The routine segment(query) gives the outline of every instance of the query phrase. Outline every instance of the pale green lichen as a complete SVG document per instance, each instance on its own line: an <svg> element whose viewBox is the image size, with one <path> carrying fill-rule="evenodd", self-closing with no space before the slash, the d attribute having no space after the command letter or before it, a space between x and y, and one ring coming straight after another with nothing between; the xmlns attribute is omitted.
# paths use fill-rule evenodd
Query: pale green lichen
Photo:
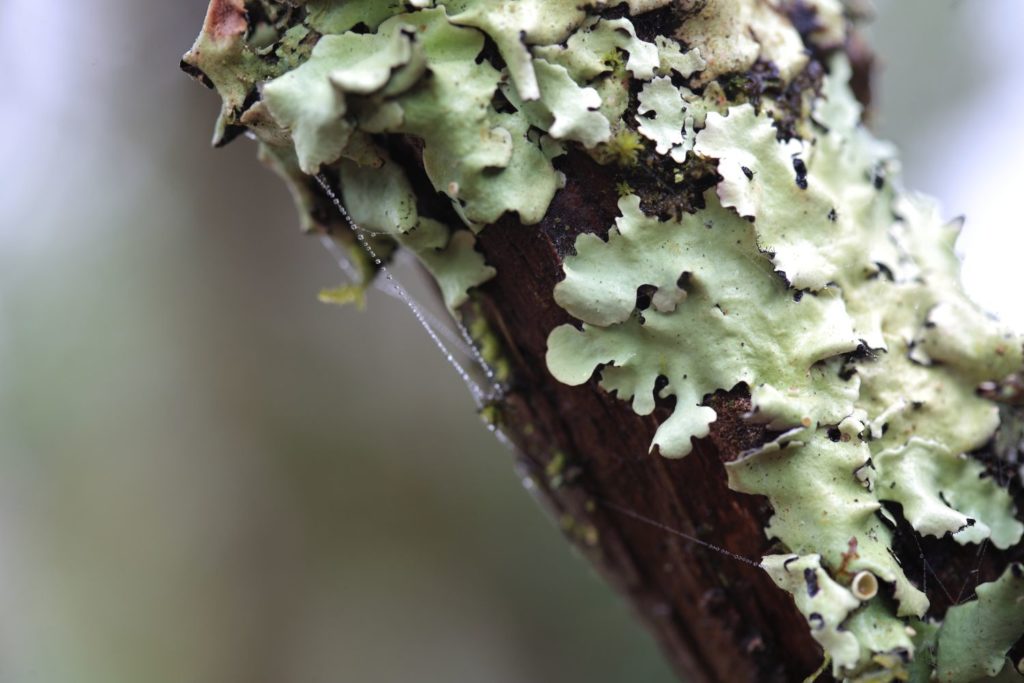
<svg viewBox="0 0 1024 683"><path fill-rule="evenodd" d="M657 45L639 39L632 23L627 19L603 19L591 18L562 45L553 44L534 48L534 53L547 60L564 65L576 80L582 82L589 81L614 68L617 51L624 51L628 56L624 66L637 80L650 80L661 65L663 56ZM666 51L667 65L673 60L673 54Z"/></svg>
<svg viewBox="0 0 1024 683"><path fill-rule="evenodd" d="M745 104L722 114L709 111L693 152L717 161L720 180L703 210L671 222L645 217L635 197L620 201L622 215L606 241L582 234L564 265L566 279L555 288L555 300L584 325L558 327L549 338L548 367L561 381L579 385L599 370L603 387L632 402L637 414L650 414L657 398L676 397L675 407L652 441L666 455L686 454L691 437L707 435L714 414L701 397L742 382L750 388L755 418L790 432L727 466L732 489L767 496L775 511L766 533L802 556L819 555L827 571L869 571L894 588L896 610L878 603L852 612L841 628L858 643L856 659L850 659L849 638L829 639L836 676L858 681L904 675L913 646L906 631L910 619L925 615L929 603L891 553L892 533L882 501L899 502L911 526L920 534L951 534L960 543L990 542L1003 549L1019 543L1024 529L1006 489L985 474L985 466L964 455L991 440L1000 420L997 406L975 390L982 381L1001 379L1022 366L1022 340L997 326L962 295L952 244L957 229L940 221L932 203L896 192L891 148L873 140L859 124L859 110L847 91L830 79L814 118L822 125L815 140L780 141L773 119ZM679 138L652 125L685 106L682 95L656 98L668 85L657 79L642 89L641 110L658 111L654 119L641 119L641 132L657 142L656 152L667 155ZM848 77L848 66L836 62L836 77ZM859 343L860 355L845 357Z"/></svg>
<svg viewBox="0 0 1024 683"><path fill-rule="evenodd" d="M212 73L225 99L225 108L264 141L269 159L297 158L300 173L311 174L332 166L339 175L341 196L356 222L379 240L396 239L417 252L426 266L439 276L446 302L452 307L464 302L467 290L494 275L472 247L472 238L419 218L408 179L369 135L392 134L412 135L421 140L424 171L436 189L450 198L454 211L474 231L512 211L526 224L540 221L561 182L550 161L565 151L559 142L573 140L590 149L613 141L609 115L618 120L629 103L624 79L601 76L606 66L591 75L593 88L563 65L543 59L541 53L562 41L599 48L604 58L621 50L629 57L624 67L636 76L650 79L661 64L684 74L700 67L700 57L666 41L659 46L639 40L628 18L609 21L587 15L590 3L481 0L412 3L418 11L407 12L403 2L349 2L342 4L314 0L305 4L305 26L292 27L276 49L281 63L309 33L323 34L301 58L280 69L265 69L245 36L244 3L235 0L232 33L213 42L206 30L190 57L202 71ZM481 56L485 34L496 41L512 80L502 90L518 111L498 111L494 102L504 75ZM300 180L293 180L292 187L308 218L317 214ZM260 31L259 50L274 50L274 30ZM629 160L639 147L616 144L622 160ZM246 110L243 102L257 85L262 97ZM651 3L640 3L630 11L651 10ZM292 179L295 173L278 162L277 167Z"/></svg>
<svg viewBox="0 0 1024 683"><path fill-rule="evenodd" d="M688 118L683 97L679 89L666 77L659 77L644 86L639 95L637 108L638 132L656 143L656 152L663 155L669 154L675 147L684 145L684 137L683 133ZM689 124L692 131L692 116Z"/></svg>
<svg viewBox="0 0 1024 683"><path fill-rule="evenodd" d="M847 630L840 629L851 612L858 608L861 603L848 589L835 581L822 566L820 556L811 554L806 556L790 555L773 555L762 558L761 566L778 586L793 595L797 607L810 623L812 636L830 656L837 670L856 667L861 657L861 647L855 635Z"/></svg>
<svg viewBox="0 0 1024 683"><path fill-rule="evenodd" d="M211 4L201 32L191 49L183 58L182 65L188 72L198 77L207 85L217 90L222 99L222 107L216 123L213 139L214 144L219 146L229 141L243 129L240 119L248 111L246 106L251 94L258 84L295 68L307 58L312 43L309 29L302 25L286 26L289 18L287 9L269 13L268 22L249 27L244 0L222 0ZM247 37L250 27L256 29Z"/></svg>
<svg viewBox="0 0 1024 683"><path fill-rule="evenodd" d="M834 441L821 430L800 436L782 448L766 447L743 459L727 464L728 483L734 490L767 496L775 511L766 530L768 536L780 539L796 554L820 554L827 566L833 569L843 566L848 575L863 570L870 571L881 580L894 585L899 616L923 616L929 604L926 596L907 579L898 562L889 552L893 534L878 513L881 507L879 500L859 481L855 474L870 466L871 456L868 446L858 441ZM855 557L849 556L851 543L855 544Z"/></svg>
<svg viewBox="0 0 1024 683"><path fill-rule="evenodd" d="M742 216L754 218L758 226L758 243L764 251L772 253L776 266L795 288L819 290L837 279L840 271L850 263L859 264L860 239L855 241L848 226L830 218L831 212L839 210L840 197L826 195L814 178L808 178L806 154L802 144L795 140L780 143L772 121L768 116L757 115L750 104L731 108L727 116L712 112L707 117L704 129L698 133L695 148L698 154L718 160L718 171L724 180L716 187L723 205L734 209ZM807 226L794 231L793 225Z"/></svg>
<svg viewBox="0 0 1024 683"><path fill-rule="evenodd" d="M994 677L1003 669L1007 651L1024 631L1024 566L1015 563L996 581L979 585L976 590L977 599L950 608L937 635L937 680L943 683L970 683L986 677Z"/></svg>
<svg viewBox="0 0 1024 683"><path fill-rule="evenodd" d="M881 600L877 599L869 602L852 614L842 627L855 636L862 649L862 659L851 676L848 670L839 669L836 676L845 674L845 679L852 683L889 683L908 680L907 665L915 653L912 631L902 620L892 618L891 609Z"/></svg>
<svg viewBox="0 0 1024 683"><path fill-rule="evenodd" d="M488 62L477 64L474 60L483 47L483 38L478 31L455 27L448 22L443 10L426 10L417 14L415 20L422 26L421 39L427 54L431 76L428 83L400 101L402 122L384 128L388 131L409 133L424 139L423 165L434 186L456 201L470 222L494 222L506 209L517 210L525 222L536 222L543 214L537 207L546 207L555 190L554 172L540 151L525 139L525 128L513 125L518 121L497 113L490 106L500 75ZM520 178L523 171L534 176L534 185L524 186ZM495 173L485 173L485 169L494 169Z"/></svg>
<svg viewBox="0 0 1024 683"><path fill-rule="evenodd" d="M683 78L688 78L698 71L702 71L707 67L707 63L703 58L698 49L693 49L683 52L678 42L664 36L656 36L655 41L659 54L659 74L668 75L673 71Z"/></svg>
<svg viewBox="0 0 1024 683"><path fill-rule="evenodd" d="M263 89L263 96L270 113L280 125L291 132L302 170L307 173L315 173L321 165L335 161L341 156L355 127L348 119L350 97L372 95L388 84L394 69L404 67L412 72L404 82L409 86L423 71L422 60L410 65L413 51L411 35L399 29L389 33L362 35L350 33L325 36L315 45L309 60L299 67L266 84Z"/></svg>
<svg viewBox="0 0 1024 683"><path fill-rule="evenodd" d="M765 558L763 568L792 595L840 679L853 682L913 680L1019 679L1003 658L1020 631L1020 579L1013 574L979 587L977 600L950 608L944 624L927 619L928 597L907 578L891 546L897 508L916 533L1006 549L1019 544L1024 530L1007 490L971 453L994 439L996 457L1017 458L1023 431L1019 408L992 402L1024 363L1022 340L995 324L962 294L953 246L959 224L943 222L934 202L899 190L895 152L860 126L861 110L849 91L850 64L837 57L819 94L807 86L799 103L726 94L759 61L783 87L806 67L810 52L834 49L846 40L846 11L838 0L714 0L681 3L673 35L640 36L630 17L606 18L612 3L595 0L326 0L260 1L260 11L248 15L246 0L218 0L185 63L218 89L224 100L214 139L220 144L246 128L261 141L261 156L289 183L307 230L331 233L359 267L359 282L321 292L323 300L360 302L369 280L399 244L414 253L435 278L450 310L469 310L471 335L501 382L509 378L508 362L479 311L466 305L472 289L495 277L473 234L513 213L526 226L543 220L564 180L552 160L580 151L614 168L620 215L606 240L584 233L564 261L565 278L554 291L555 301L581 322L552 330L546 359L553 376L574 385L600 374L601 385L650 415L659 399L676 403L652 440L664 456L684 456L717 418L705 399L713 392L746 386L752 402L750 418L777 432L766 444L726 465L731 488L767 497L774 511L766 532L792 554ZM665 186L681 187L695 165L715 169L721 181L674 219L649 216L649 172L663 172ZM337 179L338 194L374 257L359 248L351 229L323 217L328 204L310 175ZM850 586L856 572L869 572L889 590L862 602ZM802 41L786 13L812 12L816 23ZM569 518L567 531L586 545L597 543L596 531ZM669 0L627 0L630 16L669 6ZM407 176L409 155L421 160L425 178ZM481 414L498 421L501 405L489 404Z"/></svg>
<svg viewBox="0 0 1024 683"><path fill-rule="evenodd" d="M357 243L352 234L343 229L335 230L343 222L339 215L333 224L322 217L332 215L329 211L325 213L312 185L313 181L301 171L293 149L261 143L259 147L259 158L284 181L298 210L301 230L311 233L329 234L346 256L355 269L357 279L356 286L363 288L372 278L376 268L367 250ZM389 258L396 247L394 240L386 235L371 235L366 238L372 252L382 258Z"/></svg>
<svg viewBox="0 0 1024 683"><path fill-rule="evenodd" d="M479 0L442 0L438 3L450 8L453 23L479 28L493 40L507 65L513 82L522 100L528 101L541 99L541 88L528 45L533 44L549 45L563 41L587 16L584 8L598 3L594 0Z"/></svg>
<svg viewBox="0 0 1024 683"><path fill-rule="evenodd" d="M785 80L789 80L808 63L807 53L799 34L777 9L762 0L708 0L698 4L699 12L682 24L675 37L691 47L697 49L708 65L698 78L700 84L707 83L721 75L746 71L759 59L774 63Z"/></svg>
<svg viewBox="0 0 1024 683"><path fill-rule="evenodd" d="M905 517L920 534L940 537L949 532L960 544L977 543L988 538L998 548L1005 549L1017 544L1024 533L1024 524L1015 519L1013 502L1007 490L986 474L984 465L963 455L954 454L940 444L913 436L904 446L884 450L876 454L866 480L876 491L879 499L900 503Z"/></svg>
<svg viewBox="0 0 1024 683"><path fill-rule="evenodd" d="M424 140L423 161L427 175L438 190L447 194L470 226L493 222L505 211L517 211L525 224L540 220L557 187L556 173L540 147L527 138L527 123L523 118L497 112L491 105L501 74L487 62L475 62L485 42L479 31L453 25L442 7L392 17L381 23L375 34L347 33L323 37L304 66L266 84L262 90L271 113L293 136L304 172L311 173L343 156L353 131L360 128L372 133L406 133Z"/></svg>
<svg viewBox="0 0 1024 683"><path fill-rule="evenodd" d="M649 414L654 407L659 376L666 378L658 396L676 396L676 407L671 417L660 426L654 441L664 455L679 456L691 451L691 438L705 436L716 413L701 403L705 394L743 382L750 386L759 417L776 428L837 422L851 411L858 383L837 380L838 366L820 362L854 350L857 344L838 297L830 294L795 301L757 247L750 223L719 207L712 194L706 212L666 223L642 214L636 195L619 200L621 215L606 244L595 235L583 234L576 240L576 255L565 259L566 279L555 288L555 301L585 324L581 331L568 324L555 329L549 338L548 367L556 378L570 384L582 384L603 364L602 386L632 401L637 414ZM655 287L650 310L636 311L637 291L643 284Z"/></svg>
<svg viewBox="0 0 1024 683"><path fill-rule="evenodd" d="M404 11L404 0L348 0L339 3L335 0L300 0L300 4L305 4L307 11L306 23L314 29L323 34L341 34L351 30L359 25L363 25L372 30L376 30L379 25L387 19Z"/></svg>
<svg viewBox="0 0 1024 683"><path fill-rule="evenodd" d="M631 14L637 14L661 8L670 5L673 0L625 0L628 6Z"/></svg>
<svg viewBox="0 0 1024 683"><path fill-rule="evenodd" d="M338 165L344 201L351 218L367 232L386 235L398 240L406 248L414 252L435 278L447 306L453 313L468 299L468 291L494 277L496 271L486 264L482 255L474 249L475 237L466 229L452 231L450 227L439 221L418 215L413 191L402 170L391 160L385 159L379 167L364 167L345 159Z"/></svg>
<svg viewBox="0 0 1024 683"><path fill-rule="evenodd" d="M531 125L547 132L554 138L560 140L574 140L589 148L608 141L611 135L611 127L607 118L598 111L602 103L602 98L594 88L581 88L570 76L565 67L539 59L533 61L538 85L543 97L534 102L524 101L515 88L509 87L502 89L514 106L524 114Z"/></svg>
<svg viewBox="0 0 1024 683"><path fill-rule="evenodd" d="M419 218L412 189L402 169L389 158L377 167L367 167L348 160L342 160L338 167L341 179L342 197L348 212L357 224L371 233L397 236L410 230L416 226Z"/></svg>
<svg viewBox="0 0 1024 683"><path fill-rule="evenodd" d="M437 221L422 217L417 226L402 239L402 245L413 250L434 277L441 291L443 298L450 311L456 312L461 305L467 301L469 290L493 278L496 273L494 268L485 264L484 257L474 249L475 238L469 231L461 230L450 233L448 227Z"/></svg>

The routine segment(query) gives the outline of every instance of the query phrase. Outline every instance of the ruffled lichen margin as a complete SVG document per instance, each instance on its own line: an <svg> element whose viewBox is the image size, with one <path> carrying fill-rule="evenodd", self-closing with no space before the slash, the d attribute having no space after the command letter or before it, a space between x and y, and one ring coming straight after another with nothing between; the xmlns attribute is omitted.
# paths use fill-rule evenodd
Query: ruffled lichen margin
<svg viewBox="0 0 1024 683"><path fill-rule="evenodd" d="M548 337L547 368L561 382L578 386L594 378L643 416L666 402L673 407L650 445L666 457L684 457L717 418L706 397L741 385L751 394L750 421L766 425L773 438L727 465L729 484L736 491L766 496L775 511L765 532L784 552L763 558L762 567L794 599L839 679L965 682L1015 675L1003 658L1024 629L1024 581L1017 563L939 621L892 551L896 508L916 534L1005 549L1020 545L1024 529L1007 488L972 453L999 437L996 457L1015 458L1020 419L994 401L1022 368L1023 341L982 313L962 292L953 247L959 224L945 222L932 200L902 190L895 151L868 133L850 86L850 67L841 50L850 17L838 0L629 0L215 0L184 67L219 91L224 101L213 139L218 145L245 131L259 140L262 157L289 183L308 230L324 229L324 214L309 179L317 173L335 180L347 210L385 260L398 245L420 256L453 313L495 272L475 248L476 235L508 213L526 227L541 221L565 180L555 162L570 146L622 171L618 219L577 237L553 299L579 323L557 326ZM395 136L414 139L426 177L446 208L424 207L386 141ZM702 168L703 189L678 202L629 185L638 165L656 165L680 194ZM670 9L686 16L671 35L638 36L633 17ZM793 97L786 86L810 75L808 48L828 58L828 74ZM358 248L350 231L333 231L369 282L377 264ZM736 74L768 73L776 88L756 93ZM853 583L866 572L888 589L866 596ZM797 8L812 19L801 36L784 14Z"/></svg>

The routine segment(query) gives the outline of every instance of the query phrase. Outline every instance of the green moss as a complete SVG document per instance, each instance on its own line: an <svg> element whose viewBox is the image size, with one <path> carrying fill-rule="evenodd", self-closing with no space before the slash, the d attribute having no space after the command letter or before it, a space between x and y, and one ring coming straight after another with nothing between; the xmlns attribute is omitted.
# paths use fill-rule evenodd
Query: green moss
<svg viewBox="0 0 1024 683"><path fill-rule="evenodd" d="M511 377L511 364L506 354L499 336L491 327L480 310L477 306L473 313L473 317L468 329L471 338L478 349L482 359L493 371L495 380L502 384L507 383Z"/></svg>
<svg viewBox="0 0 1024 683"><path fill-rule="evenodd" d="M502 412L500 404L495 402L491 402L482 407L479 411L479 415L482 421L487 425L493 427L500 427L502 423Z"/></svg>
<svg viewBox="0 0 1024 683"><path fill-rule="evenodd" d="M563 484L563 474L565 470L567 458L563 452L559 451L553 454L545 469L545 474L548 479L549 487L557 489Z"/></svg>
<svg viewBox="0 0 1024 683"><path fill-rule="evenodd" d="M639 135L633 130L626 128L618 128L606 143L597 147L593 156L602 164L615 164L622 167L630 167L638 164L640 152L644 149L644 145Z"/></svg>
<svg viewBox="0 0 1024 683"><path fill-rule="evenodd" d="M586 547L596 547L600 541L600 536L596 527L591 524L579 521L569 513L563 513L559 519L559 525L562 530L573 542Z"/></svg>

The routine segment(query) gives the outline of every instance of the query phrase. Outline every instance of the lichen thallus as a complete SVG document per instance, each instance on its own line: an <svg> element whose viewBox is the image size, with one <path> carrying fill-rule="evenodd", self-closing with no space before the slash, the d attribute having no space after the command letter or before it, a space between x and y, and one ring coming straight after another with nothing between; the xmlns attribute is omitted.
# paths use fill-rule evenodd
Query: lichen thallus
<svg viewBox="0 0 1024 683"><path fill-rule="evenodd" d="M315 179L355 236L359 244L383 276L384 282L375 279L374 287L379 291L403 302L434 344L467 387L478 411L483 411L489 406L501 401L505 395L505 388L498 380L494 370L483 357L465 326L454 316L449 317L457 332L453 330L414 298L374 250L367 237L383 235L361 227L353 219L329 181L323 174L316 174ZM667 534L679 537L731 560L759 569L763 566L760 561L733 552L605 499L593 496L595 503L613 512L658 529ZM955 599L927 559L915 535L922 567L922 590L927 593L929 573L951 604L962 604L971 596L967 588L972 576L977 578L987 546L987 541L980 545L975 569L968 573ZM321 242L350 280L357 282L360 275L343 252L328 235L322 235ZM446 344L445 339L483 374L489 386L485 391ZM485 421L489 430L508 448L514 451L515 446L494 421ZM536 487L531 476L527 473L523 479L526 489L536 494Z"/></svg>

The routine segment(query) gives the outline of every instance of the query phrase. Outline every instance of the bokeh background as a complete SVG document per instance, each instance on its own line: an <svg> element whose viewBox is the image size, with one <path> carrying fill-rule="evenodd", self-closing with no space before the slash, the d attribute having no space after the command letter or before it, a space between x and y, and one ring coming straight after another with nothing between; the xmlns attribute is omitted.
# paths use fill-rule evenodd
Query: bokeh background
<svg viewBox="0 0 1024 683"><path fill-rule="evenodd" d="M0 683L564 682L669 681L671 676L625 606L563 542L557 530L521 488L508 455L476 419L469 395L399 301L372 294L367 312L323 306L314 295L342 277L316 240L300 237L286 189L254 160L254 147L244 139L219 152L208 148L217 99L176 70L200 25L206 0L155 2L2 0L0 36L8 64L0 82L0 382ZM968 286L983 304L1024 330L1020 283L1024 86L1024 4L1017 0L892 0L881 2L873 36L882 58L875 125L904 149L907 184L943 198L949 216L969 215L963 240Z"/></svg>

